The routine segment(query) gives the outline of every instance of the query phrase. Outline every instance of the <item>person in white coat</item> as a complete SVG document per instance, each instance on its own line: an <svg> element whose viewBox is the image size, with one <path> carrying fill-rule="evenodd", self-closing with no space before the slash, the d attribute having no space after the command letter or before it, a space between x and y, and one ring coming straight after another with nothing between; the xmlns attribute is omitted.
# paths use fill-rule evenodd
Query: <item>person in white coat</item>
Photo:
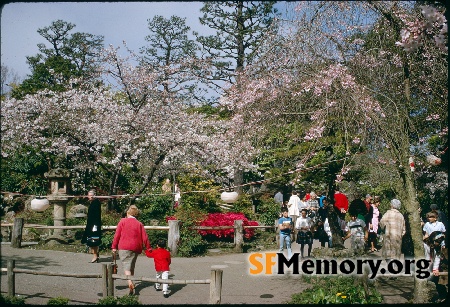
<svg viewBox="0 0 450 307"><path fill-rule="evenodd" d="M439 231L443 233L447 232L446 231L445 225L441 222L437 221L438 215L436 212L432 211L426 214L426 216L428 220L428 222L424 224L423 229L424 234L423 238L424 242L425 258L427 260L432 260L432 256L430 246L428 241L431 234L435 231Z"/></svg>
<svg viewBox="0 0 450 307"><path fill-rule="evenodd" d="M174 209L178 208L180 204L181 198L181 191L178 185L179 184L175 184L174 191Z"/></svg>
<svg viewBox="0 0 450 307"><path fill-rule="evenodd" d="M291 217L293 224L294 226L295 224L298 216L300 215L299 210L299 206L301 202L301 201L298 195L297 191L293 191L291 195L287 205L288 209L289 217ZM295 228L292 235L292 241L295 241L297 231Z"/></svg>

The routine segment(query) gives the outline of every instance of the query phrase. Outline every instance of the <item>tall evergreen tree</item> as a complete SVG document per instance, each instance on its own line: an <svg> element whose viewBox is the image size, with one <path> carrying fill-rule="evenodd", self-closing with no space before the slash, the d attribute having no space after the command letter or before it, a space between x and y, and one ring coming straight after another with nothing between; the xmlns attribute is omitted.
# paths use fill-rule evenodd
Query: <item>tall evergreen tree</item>
<svg viewBox="0 0 450 307"><path fill-rule="evenodd" d="M103 37L81 32L69 33L75 28L74 24L61 20L55 20L50 26L38 29L37 32L50 43L50 47L43 43L38 43L39 54L27 57L27 62L31 70L31 74L17 87L12 90L12 97L20 99L26 95L35 93L39 90L46 88L59 91L63 91L69 84L69 79L82 77L86 79L94 79L98 58L100 51L103 47Z"/></svg>
<svg viewBox="0 0 450 307"><path fill-rule="evenodd" d="M215 35L203 36L194 33L213 64L215 71L207 75L206 79L214 84L218 81L223 81L231 83L240 83L236 80L237 75L246 65L251 64L257 55L258 48L271 25L277 11L274 7L276 1L216 1L206 2L200 11L204 13L199 19L201 24L210 27L216 31ZM242 191L241 185L243 182L243 170L236 168L234 174L234 184L238 192Z"/></svg>
<svg viewBox="0 0 450 307"><path fill-rule="evenodd" d="M1 88L0 86L1 95L1 99L4 99L7 95L9 91L8 87L12 88L18 85L20 81L20 79L17 73L11 68L6 65L1 64L0 68L1 68L0 76Z"/></svg>
<svg viewBox="0 0 450 307"><path fill-rule="evenodd" d="M207 53L215 63L216 71L212 79L226 81L234 83L235 72L237 72L252 62L257 55L258 49L266 32L270 28L273 19L276 15L277 11L274 7L276 1L210 1L206 2L201 10L204 14L199 18L202 25L205 25L216 31L215 35L201 36L196 33L197 39Z"/></svg>
<svg viewBox="0 0 450 307"><path fill-rule="evenodd" d="M176 16L172 16L168 19L158 15L148 20L148 27L151 33L144 38L150 44L139 49L142 55L141 60L141 65L148 65L153 71L160 73L160 82L165 93L169 95L176 95L185 103L194 99L198 101L202 98L196 77L197 64L196 52L198 49L196 42L188 37L190 27L186 25L186 18L181 18Z"/></svg>

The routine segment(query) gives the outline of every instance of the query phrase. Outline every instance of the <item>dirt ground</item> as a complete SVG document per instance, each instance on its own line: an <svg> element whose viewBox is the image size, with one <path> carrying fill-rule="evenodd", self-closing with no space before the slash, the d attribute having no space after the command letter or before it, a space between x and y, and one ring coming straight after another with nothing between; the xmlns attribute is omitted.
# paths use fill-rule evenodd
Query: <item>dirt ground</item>
<svg viewBox="0 0 450 307"><path fill-rule="evenodd" d="M248 273L249 269L248 253L230 253L222 254L220 250L211 250L208 256L191 258L174 257L171 267L170 279L189 280L195 279L202 280L210 278L211 268L218 268L223 270L222 304L281 304L290 300L292 294L300 292L309 287L299 276L288 272L284 275L252 276ZM70 298L70 304L96 304L102 296L102 289L101 280L22 274L16 274L16 293L26 298L26 304L46 304L49 298L60 296ZM78 273L101 273L101 263L108 263L112 261L110 255L101 254L101 262L93 264L88 263L91 258L89 254L77 252L41 250L33 249L32 246L16 249L7 244L1 244L1 256L2 268L6 268L6 259L16 259L16 267L42 271ZM209 300L209 284L170 285L170 298L164 298L161 292L154 291L152 282L136 282L136 294L142 304L207 304ZM384 304L406 304L411 302L413 291L414 278L410 274L392 279L386 276L375 278L375 286L382 295ZM136 267L136 276L154 277L153 262L142 254L138 259ZM128 289L124 280L116 280L115 285L115 296L121 296L127 294ZM7 294L7 275L2 272L1 281L1 294ZM299 245L295 242L292 247L294 252L299 252ZM379 257L379 251L369 255L369 257ZM313 247L318 247L316 242Z"/></svg>

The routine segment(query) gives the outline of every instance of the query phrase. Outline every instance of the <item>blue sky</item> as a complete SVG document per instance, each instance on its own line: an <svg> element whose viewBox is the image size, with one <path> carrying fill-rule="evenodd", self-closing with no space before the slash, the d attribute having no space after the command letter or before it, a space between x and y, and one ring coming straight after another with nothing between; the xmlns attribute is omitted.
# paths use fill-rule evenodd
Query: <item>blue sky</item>
<svg viewBox="0 0 450 307"><path fill-rule="evenodd" d="M53 21L60 19L77 25L71 32L83 32L104 36L104 45L123 46L121 42L126 41L128 48L138 52L139 48L146 45L145 36L150 34L148 27L148 19L152 19L156 15L161 15L167 18L173 15L185 18L187 25L191 27L191 32L196 31L203 35L214 34L214 30L200 24L199 17L203 14L199 11L203 6L203 2L180 1L112 2L9 2L1 7L1 63L17 74L22 82L30 72L29 68L26 62L26 56L33 56L39 53L37 43L49 43L36 32L40 28L50 26ZM276 5L281 13L286 13L287 7L283 0Z"/></svg>
<svg viewBox="0 0 450 307"><path fill-rule="evenodd" d="M27 2L14 2L3 5L1 13L1 63L16 72L22 81L30 72L25 57L38 54L37 43L47 43L45 39L37 33L38 29L48 26L58 18L76 25L72 32L84 32L96 35L103 35L105 45L122 46L122 41L126 41L129 48L139 52L139 48L146 45L145 36L150 33L147 26L147 20L156 15L161 15L167 18L173 15L186 18L187 25L201 34L213 34L212 30L200 25L198 17L202 16L199 9L203 6L202 2L175 2L43 2L39 3Z"/></svg>

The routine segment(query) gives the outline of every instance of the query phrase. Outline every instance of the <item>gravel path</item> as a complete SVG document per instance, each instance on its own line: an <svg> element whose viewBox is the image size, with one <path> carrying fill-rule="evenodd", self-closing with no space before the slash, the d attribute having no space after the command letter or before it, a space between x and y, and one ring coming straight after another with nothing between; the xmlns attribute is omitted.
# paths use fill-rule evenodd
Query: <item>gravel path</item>
<svg viewBox="0 0 450 307"><path fill-rule="evenodd" d="M170 278L180 280L209 279L212 267L223 269L222 304L280 304L288 301L293 293L298 293L310 286L302 281L300 276L289 272L282 275L261 275L253 276L248 273L250 266L248 259L249 254L227 254L221 255L219 251L218 255L192 258L182 258L176 257L172 259ZM70 304L88 305L97 303L102 296L102 279L62 277L35 275L17 273L16 278L16 294L25 297L27 304L45 305L49 298L61 296L70 299ZM101 262L92 264L88 263L91 258L91 254L41 250L35 250L27 248L16 249L7 244L1 244L1 260L2 268L6 268L7 259L15 259L17 268L45 271L71 273L96 273L101 274L101 263L107 263L111 262L111 255L100 255ZM171 285L169 298L164 298L162 292L156 292L153 287L153 283L136 281L136 294L142 304L209 304L209 284ZM392 304L405 303L411 298L413 278L409 276L403 276L393 280L384 277L377 279L377 287L384 297L384 303ZM153 278L155 273L152 259L146 258L143 254L138 257L136 268L136 276ZM114 293L115 297L126 295L129 291L125 280L116 280ZM2 272L1 281L1 293L7 295L7 275ZM300 251L298 245L294 242L293 247L294 253ZM119 262L119 274L122 267Z"/></svg>

